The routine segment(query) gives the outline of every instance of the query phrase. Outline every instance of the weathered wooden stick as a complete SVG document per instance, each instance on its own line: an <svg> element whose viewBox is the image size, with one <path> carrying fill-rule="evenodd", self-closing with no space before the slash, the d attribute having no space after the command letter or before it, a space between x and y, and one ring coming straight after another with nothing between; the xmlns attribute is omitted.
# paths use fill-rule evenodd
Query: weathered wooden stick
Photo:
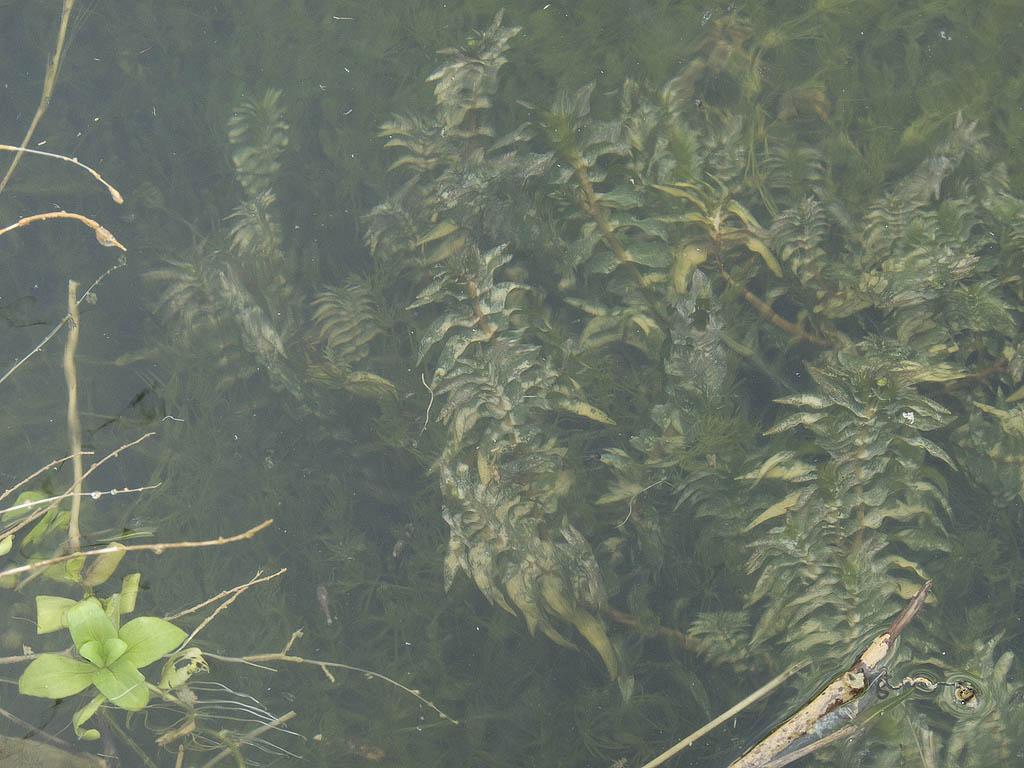
<svg viewBox="0 0 1024 768"><path fill-rule="evenodd" d="M923 605L932 585L930 579L917 592L885 633L879 634L859 657L849 670L838 676L801 709L754 747L731 764L728 768L765 768L784 750L798 738L807 733L825 716L864 693L870 685L873 674L885 659L897 637L914 617Z"/></svg>
<svg viewBox="0 0 1024 768"><path fill-rule="evenodd" d="M802 661L793 665L740 702L721 714L681 741L642 766L642 768L655 768L695 742L706 734L779 686L806 665L807 661Z"/></svg>

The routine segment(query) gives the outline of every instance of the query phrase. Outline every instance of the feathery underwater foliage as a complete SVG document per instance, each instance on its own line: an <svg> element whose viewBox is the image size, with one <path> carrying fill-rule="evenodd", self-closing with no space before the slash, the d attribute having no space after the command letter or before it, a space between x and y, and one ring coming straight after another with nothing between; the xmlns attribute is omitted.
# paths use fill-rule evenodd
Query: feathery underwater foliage
<svg viewBox="0 0 1024 768"><path fill-rule="evenodd" d="M300 398L303 385L288 356L286 345L295 331L297 307L303 301L293 293L294 262L281 246L280 225L272 211L276 199L270 184L280 167L280 155L288 144L287 127L279 100L282 92L271 88L260 101L244 100L228 122L228 138L235 147L232 157L236 175L247 196L229 217L230 230L196 244L184 258L170 259L167 266L147 273L147 278L164 284L157 310L178 327L185 341L207 350L219 358L218 366L223 372L221 387L228 387L263 370L274 386Z"/></svg>
<svg viewBox="0 0 1024 768"><path fill-rule="evenodd" d="M706 657L747 672L810 656L819 670L838 669L886 624L924 579L943 573L965 521L950 499L949 484L961 481L958 456L969 446L972 475L1000 479L1005 498L1021 492L1019 463L992 452L964 420L985 421L1019 457L1018 411L977 401L1022 384L1017 322L1021 209L976 125L957 116L949 134L913 171L868 202L842 199L821 152L785 134L753 134L738 114L706 110L692 123L682 115L701 76L735 77L741 103L757 98L757 56L721 22L692 65L658 93L626 81L614 111L588 87L564 95L509 132L496 126L497 74L516 29L502 27L500 17L433 76L437 113L396 118L381 129L408 180L368 216L367 241L379 264L401 264L420 294L410 308L422 318L421 353L447 435L436 464L451 532L445 581L464 570L488 598L563 643L565 624L576 625L622 682L627 660L596 617L611 593L635 599L689 547L674 537L700 535L745 547L746 599L692 619L690 638ZM980 621L956 637L939 631L934 620L908 638L904 654L934 654L940 635L956 662L936 663L935 676L945 679L969 658L977 662L977 686L1000 721L964 717L944 744L936 725L918 717L912 725L946 764L984 765L990 756L1021 749L1020 700L1009 650L993 657L997 628ZM582 489L576 473L587 454L602 458ZM609 378L618 375L626 395L608 396ZM753 376L775 399L769 404L749 382ZM552 418L561 409L593 422ZM963 745L983 740L977 755ZM894 749L877 764L899 759Z"/></svg>
<svg viewBox="0 0 1024 768"><path fill-rule="evenodd" d="M304 411L316 410L313 385L376 398L394 395L394 386L384 378L352 367L368 355L371 343L383 332L367 287L354 275L344 286L323 288L313 300L311 314L304 296L295 292L296 257L283 246L281 227L274 210L276 198L272 185L281 168L281 155L288 144L288 127L280 102L281 90L269 89L259 101L244 99L228 120L227 130L235 176L246 197L226 219L230 226L193 247L185 258L169 259L167 266L149 272L146 277L165 285L156 305L163 316L176 325L186 341L206 349L217 358L222 390L263 371L273 388L287 392ZM301 338L311 318L314 328L309 339Z"/></svg>
<svg viewBox="0 0 1024 768"><path fill-rule="evenodd" d="M408 299L398 314L416 338L430 403L418 447L438 483L449 539L443 570L446 587L465 572L487 599L563 646L583 636L627 696L642 633L610 628L626 607L655 625L682 622L689 648L740 673L778 671L794 659L813 659L813 676L844 668L926 578L936 578L936 596L905 634L900 658L931 667L935 679L971 676L984 717L954 707L947 720L909 707L851 749L872 765L995 765L1024 749L1021 689L1000 616L976 610L954 631L941 619L943 594L965 574L998 589L1017 584L966 555L964 530L977 524L962 497L982 498L985 517L1005 517L1024 496L1024 344L1019 333L1024 208L976 124L958 116L914 169L867 200L848 198L807 123L828 123L827 98L816 86L787 94L773 122L757 121L764 49L755 47L749 26L733 15L717 20L680 74L658 91L626 80L614 102L590 85L559 96L549 108L502 103L500 74L517 32L498 16L491 27L473 36L433 75L436 110L394 118L381 127L402 183L365 218L374 273L322 291L308 311L269 275L280 248L267 174L283 144L273 121L247 116L273 111L273 99L240 112L231 136L260 136L264 149L234 154L247 200L236 212L230 247L165 269L164 309L204 336L232 318L242 347L301 402L313 384L384 396L420 383L376 375L386 320L379 293ZM696 586L683 564L704 557L742 596L719 588L675 613L665 593ZM316 358L298 383L283 351L302 323L309 312ZM709 78L733 99L713 108L693 100ZM259 299L231 276L244 267L259 275ZM879 737L898 720L904 735Z"/></svg>

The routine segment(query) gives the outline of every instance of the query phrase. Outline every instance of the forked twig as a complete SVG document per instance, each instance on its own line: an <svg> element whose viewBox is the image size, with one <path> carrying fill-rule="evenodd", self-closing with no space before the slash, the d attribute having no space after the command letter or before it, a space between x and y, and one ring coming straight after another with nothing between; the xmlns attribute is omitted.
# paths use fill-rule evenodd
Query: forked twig
<svg viewBox="0 0 1024 768"><path fill-rule="evenodd" d="M764 318L784 331L795 340L808 342L820 346L826 347L830 346L828 340L807 331L800 326L787 320L776 313L772 308L743 285L734 280L724 267L719 265L719 273L731 287L738 291L742 298Z"/></svg>
<svg viewBox="0 0 1024 768"><path fill-rule="evenodd" d="M10 488L3 491L0 495L0 502L14 491L26 484L41 474L54 467L68 460L72 456L66 456L52 461L21 480ZM0 510L0 515L13 510L20 508L18 505L4 510ZM90 455L94 452L86 451L82 455ZM23 506L35 505L33 502L28 505L20 505Z"/></svg>
<svg viewBox="0 0 1024 768"><path fill-rule="evenodd" d="M369 679L378 679L402 690L430 708L442 719L458 725L459 721L449 716L424 697L419 690L412 689L381 673L344 663L309 659L294 655L289 652L293 643L302 636L302 629L294 631L282 652L249 655L240 657L232 657L209 653L204 653L205 657L228 662L241 663L272 671L277 671L261 662L281 662L312 665L320 667L329 680L334 683L334 677L328 672L331 668L357 672Z"/></svg>
<svg viewBox="0 0 1024 768"><path fill-rule="evenodd" d="M21 153L25 153L64 161L80 167L89 173L106 188L114 202L118 204L123 204L123 197L119 191L102 177L97 171L73 157L24 147L16 147L5 144L0 144L0 150Z"/></svg>
<svg viewBox="0 0 1024 768"><path fill-rule="evenodd" d="M838 677L799 711L738 759L730 764L727 768L781 768L794 760L813 752L852 733L852 726L845 727L785 756L778 756L794 741L811 730L824 716L861 695L870 685L872 676L891 649L895 640L922 607L933 584L928 580L917 592L886 631L874 639L849 670ZM646 764L641 768L654 768L674 756L772 690L810 662L806 659L794 665L737 704Z"/></svg>
<svg viewBox="0 0 1024 768"><path fill-rule="evenodd" d="M228 590L223 591L218 595L173 616L164 618L169 621L191 613L211 603L226 597L223 603L216 608L212 614L203 620L179 646L179 649L188 646L195 638L221 611L225 609L250 587L257 584L269 581L282 575L286 572L288 568L283 568L269 576L263 576L262 571L258 571L256 575L247 582Z"/></svg>
<svg viewBox="0 0 1024 768"><path fill-rule="evenodd" d="M59 496L53 498L50 504L38 511L33 513L13 526L0 532L1 536L7 536L17 532L41 517L54 508L64 499L80 491L78 485L73 484ZM91 465L89 469L84 472L82 480L86 478L107 461L115 457L126 449L134 446L157 433L149 432L140 437L119 447ZM91 455L91 452L85 452L84 455ZM88 554L94 554L94 550Z"/></svg>
<svg viewBox="0 0 1024 768"><path fill-rule="evenodd" d="M218 601L235 593L244 591L253 585L269 581L285 573L287 569L282 567L279 571L269 576L263 576L262 570L258 571L256 575L247 582L223 591L217 595L201 602L176 614L164 616L164 620L168 621L172 621L195 612L214 602Z"/></svg>
<svg viewBox="0 0 1024 768"><path fill-rule="evenodd" d="M36 353L71 320L70 314L66 314L62 319L33 349L6 372L0 379L1 384L7 379L22 365ZM126 264L123 257L119 262L113 265L100 275L78 299L78 305L92 295L92 291L110 274Z"/></svg>

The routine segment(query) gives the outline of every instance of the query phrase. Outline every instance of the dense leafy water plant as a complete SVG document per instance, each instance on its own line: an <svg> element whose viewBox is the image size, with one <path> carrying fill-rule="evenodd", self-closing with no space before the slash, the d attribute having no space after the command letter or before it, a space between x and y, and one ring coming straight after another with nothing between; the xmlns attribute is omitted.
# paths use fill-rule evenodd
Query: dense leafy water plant
<svg viewBox="0 0 1024 768"><path fill-rule="evenodd" d="M433 74L437 112L393 119L381 129L407 182L369 214L367 240L382 270L417 285L421 359L446 432L436 465L451 536L445 582L464 570L490 600L563 643L558 623L575 625L622 684L622 653L602 619L612 590L639 614L659 609L653 585L685 591L673 563L690 558L693 533L723 542L722 557L745 599L691 616L688 638L708 659L744 670L777 668L781 660L811 657L823 670L846 658L946 561L961 522L949 498L957 467L949 429L992 398L991 388L1013 391L1021 385L1015 308L1020 299L1015 269L1024 209L975 123L954 115L947 133L913 169L868 200L850 199L832 177L826 154L802 137L829 118L823 93L804 94L803 108L781 106L774 122L756 120L763 52L742 18L721 18L684 71L656 92L627 80L615 105L587 86L530 111L519 127L499 127L498 76L515 32L499 18ZM970 759L996 759L1020 736L1006 734ZM587 469L587 489L577 485L587 455L599 454L606 471ZM925 657L934 647L914 635L906 645ZM703 104L712 82L721 89L716 109ZM559 408L591 423L553 418ZM972 625L976 644L992 629ZM950 645L970 654L966 637Z"/></svg>
<svg viewBox="0 0 1024 768"><path fill-rule="evenodd" d="M381 411L373 432L388 460L412 457L429 470L438 503L415 506L448 525L445 561L421 572L452 590L464 573L487 600L564 647L586 640L628 699L634 671L650 661L649 638L670 636L712 663L745 676L803 657L814 662L806 684L838 668L930 577L941 608L966 573L1013 605L1015 577L988 569L983 541L971 546L963 496L986 494L992 528L1019 534L1012 510L1022 494L1020 420L1024 354L1019 332L1024 205L976 121L950 111L924 140L879 150L882 133L830 104L828 91L816 82L768 96L765 72L786 53L782 31L761 34L737 15L717 16L678 74L658 89L626 79L613 93L590 85L565 91L545 107L503 100L502 78L517 32L500 17L453 50L432 76L436 108L394 117L381 127L399 183L365 218L372 265L306 302L277 286L259 258L283 254L273 208L243 203L229 248L206 248L187 270L165 271L164 310L207 339L210 318L219 324L218 361L246 352L275 386L293 396L329 435L331 404L353 412L348 395L373 398ZM945 678L980 654L979 687L1006 727L989 738L977 720L943 742L937 722L914 719L914 732L952 765L973 733L969 765L996 764L1022 740L1012 650L993 650L1003 624L980 606L965 625L929 605L902 639L904 652ZM236 148L235 171L246 196L255 194L241 159L277 157ZM902 746L878 758L878 764L925 764ZM260 103L270 125L283 120L269 97ZM365 485L380 495L386 470ZM232 142L251 135L232 122Z"/></svg>
<svg viewBox="0 0 1024 768"><path fill-rule="evenodd" d="M69 631L80 659L49 653L42 654L27 667L19 679L19 691L23 694L55 699L66 698L94 686L98 693L74 714L73 721L76 733L83 739L97 739L100 733L94 729L84 729L83 724L107 701L127 711L139 711L148 704L150 696L149 684L140 670L172 651L186 638L186 632L158 617L138 617L119 627L122 604L121 593L108 600L106 610L94 596L76 602L66 598L44 595L36 597L38 630L40 634L56 631L65 626Z"/></svg>

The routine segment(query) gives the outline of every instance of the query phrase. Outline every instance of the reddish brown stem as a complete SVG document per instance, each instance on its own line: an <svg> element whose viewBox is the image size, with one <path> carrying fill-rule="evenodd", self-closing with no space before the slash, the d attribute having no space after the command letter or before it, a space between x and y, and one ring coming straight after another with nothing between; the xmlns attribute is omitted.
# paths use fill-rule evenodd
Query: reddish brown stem
<svg viewBox="0 0 1024 768"><path fill-rule="evenodd" d="M797 340L809 342L824 347L830 346L826 339L809 333L800 326L787 320L774 312L769 305L751 292L744 286L736 282L720 264L719 271L730 287L736 289L744 299L763 317Z"/></svg>

